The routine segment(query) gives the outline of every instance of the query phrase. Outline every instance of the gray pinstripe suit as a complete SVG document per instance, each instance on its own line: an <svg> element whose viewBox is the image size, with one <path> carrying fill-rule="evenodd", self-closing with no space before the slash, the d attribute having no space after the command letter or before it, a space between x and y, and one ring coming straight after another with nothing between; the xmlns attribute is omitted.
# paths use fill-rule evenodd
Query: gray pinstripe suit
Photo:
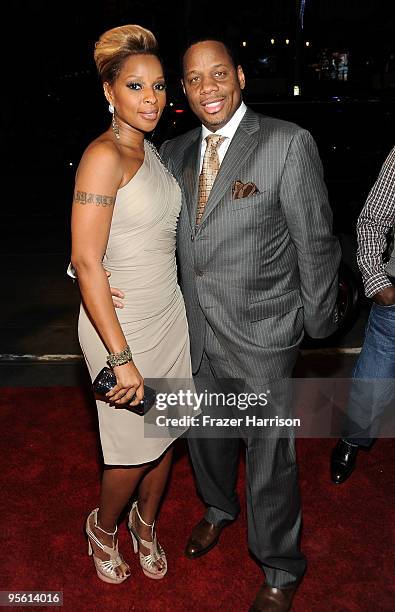
<svg viewBox="0 0 395 612"><path fill-rule="evenodd" d="M332 232L332 217L323 180L321 163L314 141L309 133L294 124L259 115L248 108L226 153L208 200L200 225L195 229L201 136L200 127L163 144L161 156L181 185L184 199L179 221L177 245L182 289L186 305L191 341L192 366L198 390L214 388L219 378L225 377L271 381L291 377L304 329L313 337L326 337L337 329L334 318L340 248ZM304 570L305 560L299 548L300 514L294 441L288 438L265 438L247 437L241 430L240 435L246 443L246 461L249 547L263 565L269 585L281 587L300 577ZM189 439L189 445L199 490L209 508L205 519L217 524L223 518L235 518L239 509L235 488L239 443L237 439ZM260 192L246 198L232 199L232 186L235 180L255 183Z"/></svg>

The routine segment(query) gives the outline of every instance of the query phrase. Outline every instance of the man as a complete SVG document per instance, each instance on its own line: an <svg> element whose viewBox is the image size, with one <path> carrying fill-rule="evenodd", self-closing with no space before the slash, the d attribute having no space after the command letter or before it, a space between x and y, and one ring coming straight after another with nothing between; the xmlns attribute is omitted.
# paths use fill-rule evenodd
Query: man
<svg viewBox="0 0 395 612"><path fill-rule="evenodd" d="M345 482L354 470L359 448L370 449L374 439L372 427L377 430L378 424L378 416L394 396L393 384L391 380L395 378L395 252L393 251L386 265L382 258L387 248L387 234L395 225L395 146L385 161L357 221L357 235L358 243L357 260L362 275L366 297L372 298L373 302L366 329L364 343L353 372L353 379L347 411L348 423L346 428L348 435L338 441L331 454L331 479L336 485Z"/></svg>
<svg viewBox="0 0 395 612"><path fill-rule="evenodd" d="M241 101L245 80L242 68L234 62L231 52L222 41L208 38L195 42L188 47L183 58L183 88L191 108L203 125L162 145L161 156L182 187L184 199L179 221L177 245L181 280L190 330L192 365L197 387L221 390L221 379L277 381L291 376L304 329L314 338L326 337L336 330L337 271L340 258L340 248L331 231L332 217L322 176L322 168L316 146L310 134L296 125L256 114ZM259 560L266 575L266 582L259 591L251 610L289 610L297 587L305 570L305 559L299 548L301 518L293 437L251 437L241 430L240 435L246 446L246 466L249 548ZM223 528L237 517L239 506L235 490L240 442L234 438L189 438L189 446L199 491L207 506L206 515L193 529L185 554L193 560L215 547Z"/></svg>

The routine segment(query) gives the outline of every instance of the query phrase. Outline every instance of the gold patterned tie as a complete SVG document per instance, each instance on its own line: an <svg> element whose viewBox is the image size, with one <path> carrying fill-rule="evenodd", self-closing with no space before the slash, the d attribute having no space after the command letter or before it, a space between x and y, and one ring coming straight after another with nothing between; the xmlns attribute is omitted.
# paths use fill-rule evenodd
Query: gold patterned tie
<svg viewBox="0 0 395 612"><path fill-rule="evenodd" d="M218 153L218 148L226 138L223 136L212 134L206 137L207 144L203 159L202 169L199 178L198 203L196 221L197 226L200 222L214 182L219 170L220 165Z"/></svg>

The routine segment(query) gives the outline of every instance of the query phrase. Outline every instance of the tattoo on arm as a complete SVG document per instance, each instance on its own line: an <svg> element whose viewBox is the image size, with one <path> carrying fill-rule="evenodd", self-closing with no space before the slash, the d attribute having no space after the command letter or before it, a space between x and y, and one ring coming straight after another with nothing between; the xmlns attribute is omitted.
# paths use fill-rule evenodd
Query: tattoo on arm
<svg viewBox="0 0 395 612"><path fill-rule="evenodd" d="M91 193L83 191L76 190L74 194L74 201L83 205L90 204L94 204L97 206L109 207L114 205L115 201L115 197L111 196L104 195Z"/></svg>

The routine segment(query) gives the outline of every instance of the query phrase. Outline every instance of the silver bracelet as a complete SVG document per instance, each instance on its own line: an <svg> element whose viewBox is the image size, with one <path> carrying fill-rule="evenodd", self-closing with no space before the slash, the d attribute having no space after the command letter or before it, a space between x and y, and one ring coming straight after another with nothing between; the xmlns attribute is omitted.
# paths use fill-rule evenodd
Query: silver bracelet
<svg viewBox="0 0 395 612"><path fill-rule="evenodd" d="M122 365L132 361L132 353L128 344L125 349L118 353L110 353L107 357L107 362L110 367L114 367Z"/></svg>

